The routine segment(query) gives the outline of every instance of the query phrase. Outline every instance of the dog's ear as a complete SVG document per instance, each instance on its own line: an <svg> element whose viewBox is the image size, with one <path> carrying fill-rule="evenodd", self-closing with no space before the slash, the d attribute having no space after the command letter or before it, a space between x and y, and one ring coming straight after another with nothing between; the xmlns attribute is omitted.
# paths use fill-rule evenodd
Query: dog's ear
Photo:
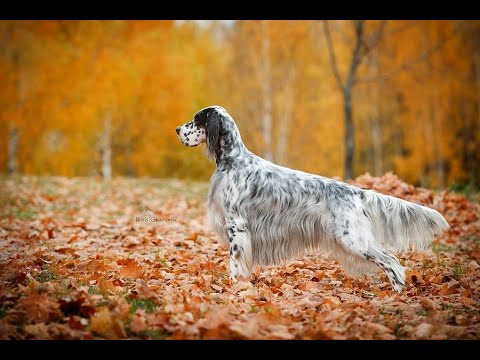
<svg viewBox="0 0 480 360"><path fill-rule="evenodd" d="M208 155L212 158L217 159L220 154L220 141L222 125L222 118L220 114L216 111L212 109L206 113L206 120L205 129L206 133L207 149Z"/></svg>

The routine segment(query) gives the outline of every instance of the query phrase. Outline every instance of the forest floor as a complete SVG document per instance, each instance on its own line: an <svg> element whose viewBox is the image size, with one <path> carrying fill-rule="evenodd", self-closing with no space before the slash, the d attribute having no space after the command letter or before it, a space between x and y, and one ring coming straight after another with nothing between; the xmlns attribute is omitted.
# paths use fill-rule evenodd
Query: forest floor
<svg viewBox="0 0 480 360"><path fill-rule="evenodd" d="M463 196L445 191L438 193L408 185L390 173L378 178L363 175L351 183L433 207L444 215L453 228L435 240L430 251L400 254L401 263L407 267L407 285L401 294L395 293L383 272L359 279L348 277L338 263L321 254L308 255L281 266L258 268L252 278L231 282L228 273L228 252L206 224L206 196L209 183L196 183L177 180L115 179L109 184L93 178L21 177L0 179L0 339L95 339L99 338L190 339L480 339L480 204L468 201ZM136 221L136 217L143 218L146 210L155 212L158 222Z"/></svg>

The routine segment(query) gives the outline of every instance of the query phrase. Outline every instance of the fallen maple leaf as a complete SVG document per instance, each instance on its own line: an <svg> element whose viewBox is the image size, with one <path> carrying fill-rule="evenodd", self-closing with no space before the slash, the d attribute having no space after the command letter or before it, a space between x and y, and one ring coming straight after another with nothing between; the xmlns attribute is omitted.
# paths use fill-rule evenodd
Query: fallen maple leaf
<svg viewBox="0 0 480 360"><path fill-rule="evenodd" d="M441 288L438 293L440 295L448 295L460 293L459 292L457 288L457 284L447 283L445 283Z"/></svg>
<svg viewBox="0 0 480 360"><path fill-rule="evenodd" d="M119 275L123 277L137 278L141 276L142 272L142 268L135 260L131 259L126 259L121 261L117 261L118 264L123 266L122 267L119 272Z"/></svg>
<svg viewBox="0 0 480 360"><path fill-rule="evenodd" d="M26 315L26 318L33 322L47 322L52 321L58 319L62 317L59 304L51 299L45 294L37 295L38 294L33 294L29 296L19 300L19 304L18 308L24 310Z"/></svg>

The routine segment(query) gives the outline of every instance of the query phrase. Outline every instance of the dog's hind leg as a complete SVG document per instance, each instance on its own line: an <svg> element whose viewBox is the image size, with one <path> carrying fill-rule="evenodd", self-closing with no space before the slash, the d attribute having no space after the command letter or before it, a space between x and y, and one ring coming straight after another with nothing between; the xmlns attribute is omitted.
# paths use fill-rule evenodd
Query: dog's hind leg
<svg viewBox="0 0 480 360"><path fill-rule="evenodd" d="M253 263L251 242L249 233L245 225L245 221L240 218L229 217L227 220L227 230L229 238L230 248L230 276L235 279L239 276L250 276L252 271Z"/></svg>
<svg viewBox="0 0 480 360"><path fill-rule="evenodd" d="M362 261L366 260L373 263L384 270L393 287L397 292L401 292L405 284L405 270L401 265L396 257L381 249L380 245L376 242L372 232L372 227L367 215L363 211L359 217L356 212L345 212L340 216L336 215L336 223L335 240L343 249L347 254L353 256L353 260L358 257ZM349 266L348 262L345 266Z"/></svg>
<svg viewBox="0 0 480 360"><path fill-rule="evenodd" d="M384 270L391 283L393 287L397 292L401 292L405 284L405 279L406 279L404 266L403 267L395 256L390 254L383 250L373 247L368 250L364 255L366 259L373 262L383 270Z"/></svg>

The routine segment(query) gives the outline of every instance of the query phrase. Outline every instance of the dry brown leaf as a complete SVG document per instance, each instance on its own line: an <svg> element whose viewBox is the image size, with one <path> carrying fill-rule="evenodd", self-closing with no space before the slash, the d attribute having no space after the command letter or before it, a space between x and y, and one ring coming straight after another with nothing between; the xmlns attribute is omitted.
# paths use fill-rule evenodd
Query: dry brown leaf
<svg viewBox="0 0 480 360"><path fill-rule="evenodd" d="M135 260L129 259L124 259L126 260L117 261L118 264L122 266L119 272L119 275L123 277L136 278L140 277L142 274L142 268Z"/></svg>
<svg viewBox="0 0 480 360"><path fill-rule="evenodd" d="M448 295L455 294L459 293L459 290L457 288L457 284L455 284L445 283L441 288L438 293L440 294L438 295Z"/></svg>
<svg viewBox="0 0 480 360"><path fill-rule="evenodd" d="M427 297L421 297L420 300L421 305L426 309L435 310L441 309L441 306L438 302L431 299Z"/></svg>
<svg viewBox="0 0 480 360"><path fill-rule="evenodd" d="M24 329L27 334L32 336L36 339L48 339L49 337L48 326L44 323L38 323L36 324L26 325Z"/></svg>
<svg viewBox="0 0 480 360"><path fill-rule="evenodd" d="M154 299L154 300L158 298L157 294L151 289L143 279L138 279L137 282L137 286L136 288L138 293L140 297L147 299Z"/></svg>
<svg viewBox="0 0 480 360"><path fill-rule="evenodd" d="M104 307L97 311L91 319L90 326L90 330L100 335L108 336L111 332L112 325L113 323L112 316L109 309Z"/></svg>
<svg viewBox="0 0 480 360"><path fill-rule="evenodd" d="M427 323L423 323L419 325L418 325L415 330L414 336L419 339L426 339L430 338L434 328L433 325Z"/></svg>
<svg viewBox="0 0 480 360"><path fill-rule="evenodd" d="M58 319L62 317L59 304L51 299L45 294L37 295L38 294L33 294L25 298L19 300L19 308L25 311L26 317L29 320L33 322L47 322L52 321Z"/></svg>
<svg viewBox="0 0 480 360"><path fill-rule="evenodd" d="M145 317L141 312L137 311L134 315L132 320L130 324L131 328L134 332L140 333L148 328Z"/></svg>

